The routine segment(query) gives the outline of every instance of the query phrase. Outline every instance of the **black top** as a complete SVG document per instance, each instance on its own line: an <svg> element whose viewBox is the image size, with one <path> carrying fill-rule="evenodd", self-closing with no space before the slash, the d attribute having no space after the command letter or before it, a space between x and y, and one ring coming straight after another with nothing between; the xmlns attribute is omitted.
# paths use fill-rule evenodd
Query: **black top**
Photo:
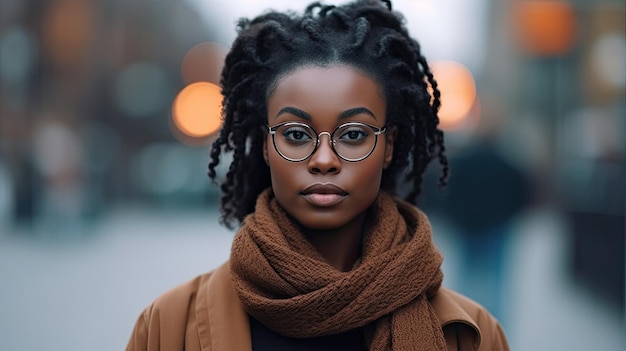
<svg viewBox="0 0 626 351"><path fill-rule="evenodd" d="M309 338L292 338L281 335L271 330L252 317L250 317L250 323L252 347L252 351L356 351L367 351L363 330L359 328L343 333L339 334Z"/></svg>

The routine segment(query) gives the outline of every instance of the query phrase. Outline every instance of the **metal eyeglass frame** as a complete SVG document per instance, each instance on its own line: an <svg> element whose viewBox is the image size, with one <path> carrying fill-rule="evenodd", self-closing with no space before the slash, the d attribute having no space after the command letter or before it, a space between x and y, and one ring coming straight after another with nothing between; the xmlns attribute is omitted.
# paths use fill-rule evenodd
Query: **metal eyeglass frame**
<svg viewBox="0 0 626 351"><path fill-rule="evenodd" d="M267 125L269 134L271 134L274 147L278 154L285 159L292 162L299 162L307 159L315 153L320 145L321 135L324 134L328 135L332 150L340 158L349 162L356 162L361 161L369 157L373 152L377 146L378 136L386 132L386 127L379 128L369 124L361 122L350 122L344 123L336 127L332 132L332 133L325 131L319 133L311 126L305 123L300 122L286 121L288 122L283 122L271 127ZM341 128L350 125L366 126L373 130L375 137L374 144L369 152L363 157L355 159L350 159L341 155L336 151L335 146L336 141L333 138L334 133ZM303 126L312 130L316 135L315 147L313 149L306 157L294 159L288 157L281 152L276 145L275 136L277 129L286 125L290 125Z"/></svg>

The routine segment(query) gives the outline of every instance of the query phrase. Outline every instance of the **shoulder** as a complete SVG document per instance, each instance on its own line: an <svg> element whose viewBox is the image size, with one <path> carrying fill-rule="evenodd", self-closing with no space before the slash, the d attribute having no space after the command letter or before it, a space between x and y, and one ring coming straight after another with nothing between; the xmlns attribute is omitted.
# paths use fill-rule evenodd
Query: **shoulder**
<svg viewBox="0 0 626 351"><path fill-rule="evenodd" d="M211 277L212 271L199 276L163 293L144 309L137 320L127 346L127 351L141 350L178 349L187 342L184 339L186 328L190 320L195 318L193 311L196 303L196 298L201 287Z"/></svg>
<svg viewBox="0 0 626 351"><path fill-rule="evenodd" d="M146 308L156 312L164 313L168 315L178 314L187 309L183 306L188 306L193 303L201 286L210 278L214 271L200 275L163 293L153 301L151 305Z"/></svg>
<svg viewBox="0 0 626 351"><path fill-rule="evenodd" d="M197 351L224 350L247 350L251 349L247 314L244 310L234 289L231 282L229 261L210 272L201 275L162 294L145 309L139 317L131 335L126 351L140 351L177 350Z"/></svg>
<svg viewBox="0 0 626 351"><path fill-rule="evenodd" d="M452 290L445 288L441 288L437 294L430 301L441 323L447 341L449 345L449 349L470 350L509 350L507 340L499 323L484 307L467 297ZM457 347L450 347L450 343L454 343Z"/></svg>

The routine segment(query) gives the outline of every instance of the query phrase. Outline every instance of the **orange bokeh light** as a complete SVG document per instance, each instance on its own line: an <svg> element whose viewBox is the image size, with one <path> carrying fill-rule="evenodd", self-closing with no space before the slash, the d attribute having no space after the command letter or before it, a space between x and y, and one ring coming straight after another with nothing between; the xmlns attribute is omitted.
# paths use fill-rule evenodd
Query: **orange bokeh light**
<svg viewBox="0 0 626 351"><path fill-rule="evenodd" d="M477 95L474 78L471 72L463 64L453 61L439 61L431 63L431 69L437 82L441 95L442 104L438 114L440 121L440 125L442 129L453 129L458 127L470 117L472 110L476 105Z"/></svg>
<svg viewBox="0 0 626 351"><path fill-rule="evenodd" d="M575 19L574 12L571 5L567 2L560 0L524 0L522 1L517 1L513 9L518 32L522 47L528 52L539 55L552 56L564 54L572 47L574 41L575 31Z"/></svg>
<svg viewBox="0 0 626 351"><path fill-rule="evenodd" d="M199 82L187 86L180 92L174 101L172 111L173 122L177 129L185 135L194 138L204 138L217 131L221 126L221 112L223 99L220 88L214 84L206 82Z"/></svg>
<svg viewBox="0 0 626 351"><path fill-rule="evenodd" d="M72 68L73 66L85 61L85 58L88 54L89 46L94 38L94 5L92 1L86 0L66 0L60 1L52 2L43 15L41 34L42 48L45 54L56 64L62 67Z"/></svg>

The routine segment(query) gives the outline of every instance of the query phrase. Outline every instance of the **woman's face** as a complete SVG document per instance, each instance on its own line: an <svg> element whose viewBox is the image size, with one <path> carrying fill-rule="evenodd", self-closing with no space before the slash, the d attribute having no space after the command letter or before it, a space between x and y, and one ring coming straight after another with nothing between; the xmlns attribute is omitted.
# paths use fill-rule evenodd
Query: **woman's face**
<svg viewBox="0 0 626 351"><path fill-rule="evenodd" d="M279 204L304 227L315 230L339 229L358 219L373 202L379 192L383 169L392 161L394 132L388 131L378 136L378 141L372 153L364 160L353 162L343 160L334 152L330 144L329 135L325 133L320 136L320 144L314 153L304 161L293 162L285 159L274 148L272 136L268 134L264 144L264 156L270 168L272 189ZM324 132L332 133L338 125L348 122L362 122L380 128L385 125L386 107L380 86L368 77L348 66L335 65L327 67L311 66L298 69L281 78L268 99L268 125L272 127L284 122L300 122L311 126L318 134ZM300 138L296 131L289 136Z"/></svg>

